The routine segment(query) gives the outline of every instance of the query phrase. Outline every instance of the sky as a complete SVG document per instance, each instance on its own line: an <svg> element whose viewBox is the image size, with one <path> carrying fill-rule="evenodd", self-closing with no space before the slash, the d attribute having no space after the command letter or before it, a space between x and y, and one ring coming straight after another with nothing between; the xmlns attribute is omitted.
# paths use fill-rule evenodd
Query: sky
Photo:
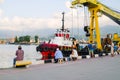
<svg viewBox="0 0 120 80"><path fill-rule="evenodd" d="M83 16L84 16L83 12L83 8L74 9L70 9L71 1L73 0L0 0L0 38L7 37L11 37L23 35L35 35L44 36L48 35L52 33L52 35L57 28L61 28L62 24L61 25L62 14L61 14L64 10L65 14L65 27L71 29L71 27L76 28L83 28L84 24L84 20ZM115 0L117 1L111 0L98 0L111 8L115 9L120 11L120 5L119 7L120 0ZM109 26L118 26L116 27L120 26L118 25L114 22L108 18L103 15L100 19L100 21L99 19L100 27Z"/></svg>

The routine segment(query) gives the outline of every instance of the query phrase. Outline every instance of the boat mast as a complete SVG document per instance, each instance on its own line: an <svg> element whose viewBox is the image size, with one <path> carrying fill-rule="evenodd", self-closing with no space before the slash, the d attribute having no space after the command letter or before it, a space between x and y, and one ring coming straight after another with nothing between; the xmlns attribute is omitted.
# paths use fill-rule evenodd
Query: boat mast
<svg viewBox="0 0 120 80"><path fill-rule="evenodd" d="M62 16L63 14L62 23L62 31L64 31L64 15L65 13L63 11Z"/></svg>

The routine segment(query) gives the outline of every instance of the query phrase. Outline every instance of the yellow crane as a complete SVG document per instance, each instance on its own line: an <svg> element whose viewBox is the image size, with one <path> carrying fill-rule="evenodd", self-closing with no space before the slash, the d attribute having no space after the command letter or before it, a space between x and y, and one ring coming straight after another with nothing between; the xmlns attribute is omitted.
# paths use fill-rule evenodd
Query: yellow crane
<svg viewBox="0 0 120 80"><path fill-rule="evenodd" d="M90 13L90 23L89 28L87 32L88 33L89 31L89 36L88 34L89 38L89 42L93 43L94 42L98 43L97 44L97 48L101 50L102 50L101 41L100 31L99 27L98 16L98 12L103 12L101 13L105 15L114 21L118 24L120 25L120 12L115 11L111 9L105 5L100 2L96 0L74 0L71 2L72 6L73 7L77 5L82 5L87 6ZM96 37L94 37L94 30L96 33Z"/></svg>

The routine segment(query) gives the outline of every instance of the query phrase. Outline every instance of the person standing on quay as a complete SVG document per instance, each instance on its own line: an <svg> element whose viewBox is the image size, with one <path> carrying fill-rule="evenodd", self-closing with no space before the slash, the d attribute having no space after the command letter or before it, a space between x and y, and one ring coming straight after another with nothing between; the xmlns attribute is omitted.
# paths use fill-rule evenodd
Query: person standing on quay
<svg viewBox="0 0 120 80"><path fill-rule="evenodd" d="M22 61L24 57L24 51L23 51L21 46L18 46L18 50L16 52L16 58L14 58L14 62L13 64L15 67L16 61Z"/></svg>
<svg viewBox="0 0 120 80"><path fill-rule="evenodd" d="M93 49L94 50L93 48L92 41L88 44L89 54L93 59L94 55Z"/></svg>
<svg viewBox="0 0 120 80"><path fill-rule="evenodd" d="M114 43L112 41L111 46L111 55L113 58L115 54L114 53Z"/></svg>
<svg viewBox="0 0 120 80"><path fill-rule="evenodd" d="M118 44L118 46L117 53L120 54L120 44Z"/></svg>

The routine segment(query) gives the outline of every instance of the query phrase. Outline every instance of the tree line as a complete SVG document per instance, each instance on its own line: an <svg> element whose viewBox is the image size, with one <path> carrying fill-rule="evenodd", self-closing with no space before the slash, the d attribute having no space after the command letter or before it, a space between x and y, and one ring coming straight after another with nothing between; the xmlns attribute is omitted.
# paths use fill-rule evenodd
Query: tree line
<svg viewBox="0 0 120 80"><path fill-rule="evenodd" d="M15 43L30 43L32 37L28 35L24 36L17 37L16 35L15 39ZM38 43L39 39L40 38L36 35L35 37L34 35L33 41L34 39L34 43Z"/></svg>

